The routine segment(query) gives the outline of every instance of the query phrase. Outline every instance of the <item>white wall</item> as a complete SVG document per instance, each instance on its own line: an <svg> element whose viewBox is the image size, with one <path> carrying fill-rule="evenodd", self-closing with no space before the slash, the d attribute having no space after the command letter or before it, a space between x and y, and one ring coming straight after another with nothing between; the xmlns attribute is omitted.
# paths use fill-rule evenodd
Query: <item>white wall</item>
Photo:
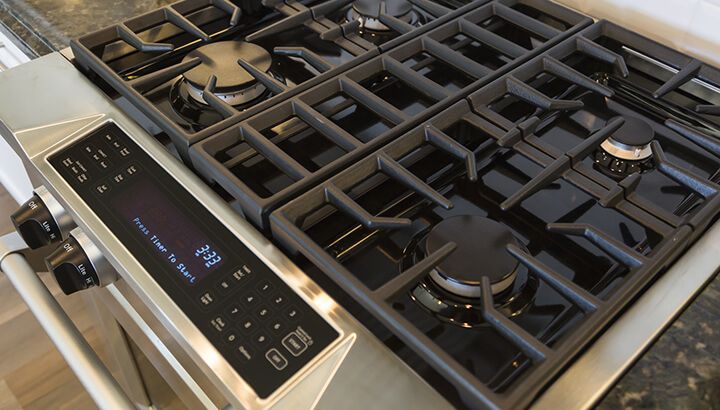
<svg viewBox="0 0 720 410"><path fill-rule="evenodd" d="M20 159L10 147L4 139L0 138L0 182L18 203L22 203L31 196L33 188L27 175ZM29 60L3 33L0 33L0 71L13 67ZM13 98L10 96L0 96L0 98Z"/></svg>
<svg viewBox="0 0 720 410"><path fill-rule="evenodd" d="M720 0L553 0L598 19L606 19L635 31L657 41L719 67L720 67Z"/></svg>

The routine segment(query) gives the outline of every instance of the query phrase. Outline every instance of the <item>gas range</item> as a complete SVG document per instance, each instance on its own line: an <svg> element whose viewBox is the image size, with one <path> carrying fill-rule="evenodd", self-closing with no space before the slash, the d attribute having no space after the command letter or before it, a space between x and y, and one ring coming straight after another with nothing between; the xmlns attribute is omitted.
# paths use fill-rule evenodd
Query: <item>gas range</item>
<svg viewBox="0 0 720 410"><path fill-rule="evenodd" d="M46 259L63 291L90 290L182 398L201 407L365 407L369 391L380 406L511 408L591 405L716 271L720 180L720 70L605 21L597 22L544 0L449 1L412 0L384 1L359 0L234 2L186 0L74 40L70 49L0 75L0 91L24 98L0 106L3 134L25 158L43 188L13 218L30 247L60 247ZM636 329L623 348L619 329ZM576 376L597 370L583 384ZM667 306L653 307L660 293Z"/></svg>

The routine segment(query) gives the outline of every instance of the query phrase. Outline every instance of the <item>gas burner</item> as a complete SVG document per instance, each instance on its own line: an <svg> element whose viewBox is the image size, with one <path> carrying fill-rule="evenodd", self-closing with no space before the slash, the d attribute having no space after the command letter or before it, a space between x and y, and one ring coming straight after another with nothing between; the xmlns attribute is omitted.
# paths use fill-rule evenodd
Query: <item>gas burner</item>
<svg viewBox="0 0 720 410"><path fill-rule="evenodd" d="M381 8L381 4L385 3L385 14L396 18L414 26L420 25L420 16L414 11L411 3L406 0L387 0L383 1L377 0L355 0L352 6L348 11L346 17L348 21L359 21L361 29L378 32L386 32L392 30L380 21Z"/></svg>
<svg viewBox="0 0 720 410"><path fill-rule="evenodd" d="M647 122L635 117L626 117L623 126L615 134L603 141L595 155L595 162L604 173L616 178L623 178L630 174L647 171L653 167L651 143L654 138L654 131Z"/></svg>
<svg viewBox="0 0 720 410"><path fill-rule="evenodd" d="M460 298L445 291L437 286L431 281L425 281L418 284L411 292L411 298L420 306L431 313L440 320L465 328L479 327L488 325L483 316L482 304L479 299ZM539 285L538 279L528 274L527 270L523 269L518 275L518 283L523 283L514 287L512 292L508 292L508 297L494 297L494 308L506 317L515 317L520 315L532 305Z"/></svg>
<svg viewBox="0 0 720 410"><path fill-rule="evenodd" d="M241 58L260 70L267 72L280 82L285 82L283 78L271 71L272 61L271 55L263 48L254 44L240 41L223 41L205 45L194 50L184 57L183 62L199 56L203 63L184 73L171 87L169 98L173 110L189 124L185 127L197 132L224 119L223 114L208 105L203 96L203 91L212 74L217 78L213 94L240 111L247 109L268 96L271 92L236 62Z"/></svg>
<svg viewBox="0 0 720 410"><path fill-rule="evenodd" d="M435 251L450 241L457 243L457 248L420 283L411 291L412 298L421 306L443 320L465 327L473 327L483 325L481 296L482 297L481 279L484 275L489 278L496 308L508 317L516 316L524 311L533 300L538 286L537 279L529 275L527 269L520 265L505 249L508 244L522 245L514 237L509 229L501 224L484 217L464 215L446 219L434 226L417 248L416 261Z"/></svg>
<svg viewBox="0 0 720 410"><path fill-rule="evenodd" d="M203 62L194 68L182 74L183 81L181 86L187 87L187 93L190 98L202 104L207 104L203 98L203 90L213 74L217 79L214 94L229 104L235 106L246 104L260 97L266 92L266 88L261 84L249 73L236 62L241 58L264 72L269 72L272 62L271 54L260 46L250 43L239 41L221 41L200 47L190 52L183 59L183 63L198 57Z"/></svg>
<svg viewBox="0 0 720 410"><path fill-rule="evenodd" d="M497 295L508 289L513 283L517 274L519 262L505 250L508 244L518 244L508 228L488 218L464 215L446 219L434 226L427 237L425 246L427 255L433 253L449 242L455 242L458 248L453 252L431 272L430 276L436 284L447 291L463 297L472 298L480 298L482 293L480 284L483 276L487 276L491 282L493 295Z"/></svg>

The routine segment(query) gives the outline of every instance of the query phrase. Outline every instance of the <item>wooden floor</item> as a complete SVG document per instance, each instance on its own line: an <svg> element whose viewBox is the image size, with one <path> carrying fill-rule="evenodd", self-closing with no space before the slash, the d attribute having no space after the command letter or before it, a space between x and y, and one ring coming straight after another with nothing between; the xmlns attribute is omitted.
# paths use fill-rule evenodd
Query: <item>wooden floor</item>
<svg viewBox="0 0 720 410"><path fill-rule="evenodd" d="M92 409L96 408L87 393L52 344L32 314L4 275L0 274L0 410L35 409L41 410L58 409ZM63 295L52 278L45 274L43 279L82 332L101 356L99 336L93 325L93 319L84 306L84 300L76 294L70 297ZM0 233L8 232L13 228L8 216L17 206L11 196L0 185Z"/></svg>

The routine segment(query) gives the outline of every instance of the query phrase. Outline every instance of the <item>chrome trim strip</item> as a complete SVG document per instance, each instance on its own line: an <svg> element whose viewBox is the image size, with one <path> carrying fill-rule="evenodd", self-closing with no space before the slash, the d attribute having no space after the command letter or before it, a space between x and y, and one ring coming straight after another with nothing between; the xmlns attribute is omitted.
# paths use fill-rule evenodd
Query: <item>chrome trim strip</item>
<svg viewBox="0 0 720 410"><path fill-rule="evenodd" d="M533 408L539 410L549 410L569 408L582 409L593 407L607 392L624 373L662 333L713 277L720 264L720 223L716 223L664 274L621 316L601 335L599 339L562 374L534 404Z"/></svg>
<svg viewBox="0 0 720 410"><path fill-rule="evenodd" d="M679 70L662 62L626 46L622 46L622 49L634 56L656 66L665 70L673 74L677 74ZM715 93L720 93L720 88L713 85L694 76L690 81L708 89Z"/></svg>
<svg viewBox="0 0 720 410"><path fill-rule="evenodd" d="M192 390L195 397L206 409L217 409L217 407L185 369L175 358L159 337L145 322L121 292L114 285L110 285L106 288L113 298L126 313L133 322L152 343L155 349L159 351L186 385Z"/></svg>
<svg viewBox="0 0 720 410"><path fill-rule="evenodd" d="M632 161L642 161L652 156L652 150L650 144L642 146L633 146L621 143L610 137L601 143L601 148L610 155L623 160Z"/></svg>
<svg viewBox="0 0 720 410"><path fill-rule="evenodd" d="M88 236L83 232L81 228L75 228L69 233L77 242L87 257L96 273L99 281L98 286L101 287L107 286L117 280L117 273L105 258L101 252Z"/></svg>
<svg viewBox="0 0 720 410"><path fill-rule="evenodd" d="M61 238L66 239L70 232L76 225L68 213L64 210L62 206L44 186L39 186L34 191L34 192L47 208L58 227L61 233Z"/></svg>

